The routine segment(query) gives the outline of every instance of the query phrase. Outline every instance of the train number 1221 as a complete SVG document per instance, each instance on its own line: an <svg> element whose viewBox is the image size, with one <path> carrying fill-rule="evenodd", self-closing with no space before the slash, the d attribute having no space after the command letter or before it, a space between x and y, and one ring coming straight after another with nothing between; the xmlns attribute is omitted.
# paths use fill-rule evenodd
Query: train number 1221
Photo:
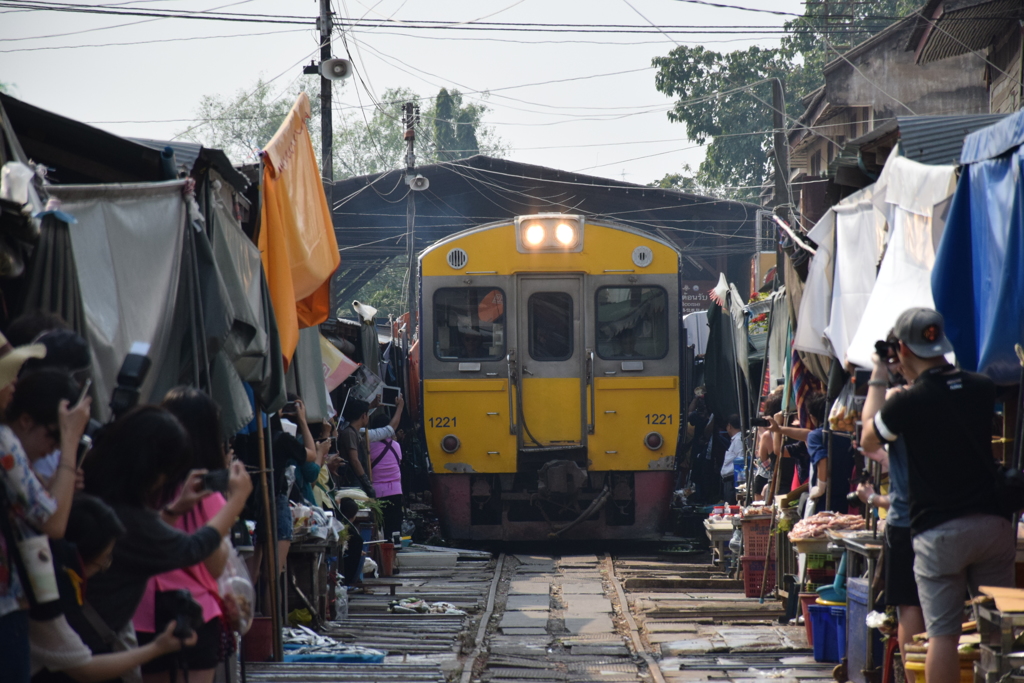
<svg viewBox="0 0 1024 683"><path fill-rule="evenodd" d="M437 417L428 419L429 423L432 428L448 428L456 426L456 417Z"/></svg>
<svg viewBox="0 0 1024 683"><path fill-rule="evenodd" d="M670 414L649 414L645 416L648 425L672 425L673 416Z"/></svg>

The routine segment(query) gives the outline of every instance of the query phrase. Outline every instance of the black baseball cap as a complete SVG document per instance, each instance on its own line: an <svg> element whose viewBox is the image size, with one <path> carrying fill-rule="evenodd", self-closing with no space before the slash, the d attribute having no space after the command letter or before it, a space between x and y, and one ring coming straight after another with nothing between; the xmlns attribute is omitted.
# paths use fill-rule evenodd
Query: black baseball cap
<svg viewBox="0 0 1024 683"><path fill-rule="evenodd" d="M953 347L944 333L944 318L940 313L932 309L922 308L912 308L903 312L898 318L894 327L895 336L902 342L916 355L921 358L928 359L942 356L953 351Z"/></svg>

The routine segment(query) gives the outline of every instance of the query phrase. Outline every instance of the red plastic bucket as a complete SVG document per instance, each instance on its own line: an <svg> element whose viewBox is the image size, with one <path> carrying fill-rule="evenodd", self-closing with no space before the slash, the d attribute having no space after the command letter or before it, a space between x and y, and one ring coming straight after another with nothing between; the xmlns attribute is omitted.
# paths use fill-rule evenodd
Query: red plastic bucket
<svg viewBox="0 0 1024 683"><path fill-rule="evenodd" d="M819 596L816 592L814 593L799 593L799 599L805 627L808 646L813 648L813 630L809 613L808 606L815 603Z"/></svg>
<svg viewBox="0 0 1024 683"><path fill-rule="evenodd" d="M250 630L242 637L242 657L245 662L267 662L273 657L273 627L271 617L254 617Z"/></svg>
<svg viewBox="0 0 1024 683"><path fill-rule="evenodd" d="M382 577L391 577L393 574L395 555L395 548L393 543L384 542L379 544L380 552L380 568Z"/></svg>

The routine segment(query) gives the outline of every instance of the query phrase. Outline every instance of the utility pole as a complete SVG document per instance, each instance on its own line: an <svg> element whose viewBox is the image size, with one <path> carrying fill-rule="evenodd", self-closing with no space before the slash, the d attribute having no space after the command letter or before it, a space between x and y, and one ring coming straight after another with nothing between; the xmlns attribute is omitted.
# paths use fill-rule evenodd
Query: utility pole
<svg viewBox="0 0 1024 683"><path fill-rule="evenodd" d="M414 233L416 204L415 204L416 188L413 183L416 177L415 170L415 126L419 123L420 115L419 106L413 102L405 102L403 106L403 123L405 127L404 138L407 147L406 160L405 182L410 188L407 197L407 229L408 279L407 309L409 313L407 328L411 339L415 334L416 270Z"/></svg>
<svg viewBox="0 0 1024 683"><path fill-rule="evenodd" d="M322 157L322 179L329 208L333 209L333 134L332 111L332 81L321 72L320 81ZM320 34L320 53L321 63L332 58L331 34L332 28L330 0L320 0L320 14L318 22Z"/></svg>
<svg viewBox="0 0 1024 683"><path fill-rule="evenodd" d="M792 204L789 188L789 157L788 142L785 118L785 92L783 82L778 78L772 78L772 101L774 134L773 139L773 159L775 166L775 214L788 224L792 226L789 208ZM781 247L777 247L776 274L776 284L784 284ZM778 246L780 241L776 240Z"/></svg>

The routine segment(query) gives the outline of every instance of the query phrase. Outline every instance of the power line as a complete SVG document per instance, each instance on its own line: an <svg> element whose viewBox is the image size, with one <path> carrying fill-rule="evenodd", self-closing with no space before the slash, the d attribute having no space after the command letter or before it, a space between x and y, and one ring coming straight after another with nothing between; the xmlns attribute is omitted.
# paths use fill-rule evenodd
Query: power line
<svg viewBox="0 0 1024 683"><path fill-rule="evenodd" d="M9 53L50 50L61 50L87 48L130 46L175 42L232 38L246 38L287 33L304 32L309 29L284 29L280 30L255 33L236 34L205 36L189 36L177 38L159 39L114 43L74 45L5 49L0 49L0 53Z"/></svg>

